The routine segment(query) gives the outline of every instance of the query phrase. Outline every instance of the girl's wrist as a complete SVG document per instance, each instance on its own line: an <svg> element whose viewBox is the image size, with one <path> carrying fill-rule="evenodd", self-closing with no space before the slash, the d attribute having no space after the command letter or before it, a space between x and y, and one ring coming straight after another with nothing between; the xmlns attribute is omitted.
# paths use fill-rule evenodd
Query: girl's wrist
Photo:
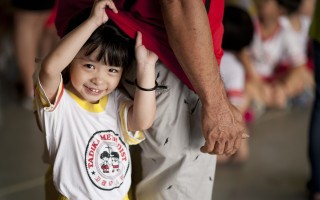
<svg viewBox="0 0 320 200"><path fill-rule="evenodd" d="M153 62L137 62L137 68L140 69L148 69L155 68L155 63Z"/></svg>
<svg viewBox="0 0 320 200"><path fill-rule="evenodd" d="M140 85L139 84L136 78L135 82L135 86L140 90L145 91L155 91L158 86L158 85L157 81L154 82L154 86L152 87L144 87Z"/></svg>
<svg viewBox="0 0 320 200"><path fill-rule="evenodd" d="M102 24L98 24L94 19L89 17L86 21L87 21L87 22L90 26L91 27L95 30L96 29Z"/></svg>
<svg viewBox="0 0 320 200"><path fill-rule="evenodd" d="M136 72L137 77L140 77L149 76L153 74L155 74L155 66L153 65L137 65Z"/></svg>

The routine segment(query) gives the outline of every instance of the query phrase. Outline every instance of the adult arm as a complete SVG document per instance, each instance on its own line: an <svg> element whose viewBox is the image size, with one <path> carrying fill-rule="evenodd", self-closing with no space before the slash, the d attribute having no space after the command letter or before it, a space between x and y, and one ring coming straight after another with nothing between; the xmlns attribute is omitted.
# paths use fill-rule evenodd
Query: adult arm
<svg viewBox="0 0 320 200"><path fill-rule="evenodd" d="M202 103L202 131L206 140L204 146L200 149L204 152L218 154L234 154L239 147L242 138L247 136L245 127L241 113L232 105L228 101L224 87L220 76L219 69L213 50L212 39L209 23L205 8L202 0L194 0L190 1L178 0L160 0L163 17L167 32L170 45L184 71L192 84Z"/></svg>

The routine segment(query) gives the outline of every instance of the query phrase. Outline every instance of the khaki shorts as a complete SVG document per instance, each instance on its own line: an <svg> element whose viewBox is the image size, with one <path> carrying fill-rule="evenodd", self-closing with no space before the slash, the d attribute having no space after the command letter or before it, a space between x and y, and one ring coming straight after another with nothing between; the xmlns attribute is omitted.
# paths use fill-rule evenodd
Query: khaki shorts
<svg viewBox="0 0 320 200"><path fill-rule="evenodd" d="M201 130L200 117L201 103L197 95L186 86L170 71L163 64L159 63L156 68L156 80L159 86L156 91L157 99L157 109L156 118L151 128L147 130L145 134L146 138L140 145L142 150L138 157L133 152L133 177L136 196L137 200L182 200L211 200L214 180L216 161L216 156L201 153L200 148L204 143L203 136ZM135 77L134 67L124 77L123 83L124 87L132 98L134 94L135 88L133 84ZM141 162L142 170L142 175L138 170L137 163ZM142 177L134 177L140 173Z"/></svg>

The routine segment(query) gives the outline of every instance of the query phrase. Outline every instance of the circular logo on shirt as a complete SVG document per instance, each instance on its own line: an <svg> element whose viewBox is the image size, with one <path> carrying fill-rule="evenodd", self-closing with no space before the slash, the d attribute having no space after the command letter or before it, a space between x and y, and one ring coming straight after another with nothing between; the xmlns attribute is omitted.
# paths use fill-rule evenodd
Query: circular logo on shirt
<svg viewBox="0 0 320 200"><path fill-rule="evenodd" d="M127 174L129 167L129 153L127 148L124 142L118 134L111 130L101 131L95 133L90 139L87 145L85 156L85 163L88 175L91 181L94 185L100 189L105 190L112 190L119 187L123 182Z"/></svg>

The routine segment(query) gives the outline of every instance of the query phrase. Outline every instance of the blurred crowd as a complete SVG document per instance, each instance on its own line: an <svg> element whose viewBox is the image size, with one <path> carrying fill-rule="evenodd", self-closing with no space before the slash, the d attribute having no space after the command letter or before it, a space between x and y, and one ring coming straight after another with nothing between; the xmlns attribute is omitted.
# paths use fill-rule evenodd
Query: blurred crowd
<svg viewBox="0 0 320 200"><path fill-rule="evenodd" d="M222 76L229 99L235 105L241 110L245 119L248 124L253 122L268 110L273 109L289 109L293 106L309 106L313 100L313 91L314 85L313 74L312 53L308 36L315 0L258 0L254 1L246 0L226 0L225 14L223 21L225 29L222 46L225 51L220 66ZM227 163L231 162L242 163L249 157L249 150L247 142L244 142L237 154L231 157L219 156L219 163Z"/></svg>
<svg viewBox="0 0 320 200"><path fill-rule="evenodd" d="M225 14L223 21L225 29L223 40L224 55L222 59L220 69L227 93L230 101L240 109L248 124L252 123L270 109L289 109L293 106L309 106L313 100L314 81L313 76L313 55L308 34L316 0L226 0ZM5 80L8 73L12 68L7 65L9 59L14 59L19 75L15 81L21 104L24 108L32 110L33 90L32 75L37 65L36 61L43 58L58 41L58 37L54 26L55 8L57 1L48 1L46 5L40 8L21 6L10 0L2 0L0 4L0 74L1 80ZM238 153L231 157L219 156L218 163L222 164L231 163L243 163L249 158L249 146L247 141L244 141ZM0 90L0 106L1 104L2 93ZM1 120L1 106L0 108L0 122Z"/></svg>
<svg viewBox="0 0 320 200"><path fill-rule="evenodd" d="M309 200L320 200L319 165L319 95L319 55L318 45L320 36L319 23L319 2L312 0L227 0L223 22L225 30L222 45L225 51L220 66L221 73L229 99L235 105L241 110L247 124L253 123L258 118L267 111L271 109L289 110L293 106L309 106L314 102L308 139L308 149L311 173L307 187L310 193ZM245 140L236 154L230 157L218 156L218 163L223 164L237 163L241 164L249 158L249 145Z"/></svg>

